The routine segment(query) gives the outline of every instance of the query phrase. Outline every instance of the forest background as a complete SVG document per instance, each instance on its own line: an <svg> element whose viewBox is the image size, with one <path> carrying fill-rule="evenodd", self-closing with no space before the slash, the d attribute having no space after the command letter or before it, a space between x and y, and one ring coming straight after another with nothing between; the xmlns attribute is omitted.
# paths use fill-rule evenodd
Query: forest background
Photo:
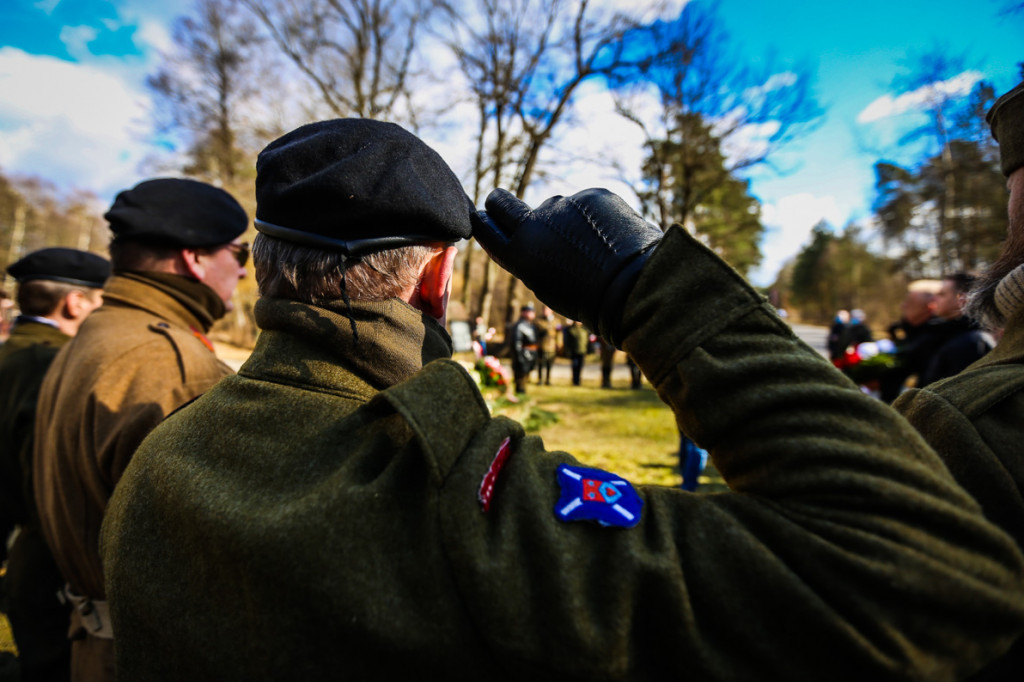
<svg viewBox="0 0 1024 682"><path fill-rule="evenodd" d="M761 204L750 188L752 172L786 172L775 163L780 152L820 126L828 110L815 94L815 74L809 64L740 56L711 1L639 2L622 11L614 3L579 0L200 0L174 24L173 41L148 79L161 146L140 168L140 176L186 175L226 188L253 214L255 156L266 143L303 122L348 115L397 121L425 138L461 139L460 144L442 150L478 206L496 185L528 198L533 188L570 174L575 164L595 161L574 156L573 136L594 134L584 97L596 87L611 93L615 117L628 124L638 142L632 160L608 157L604 168L619 190L659 228L679 223L746 275L763 260ZM777 306L787 308L794 320L826 324L839 308L863 307L876 325L892 322L908 281L981 268L997 253L1006 228L1006 190L984 114L1000 92L986 79L964 80L966 58L939 46L907 57L901 70L890 75L894 91L912 99L924 122L900 137L896 149L878 149L871 217L839 226L820 221L808 242L763 289ZM62 245L104 253L108 239L103 204L93 192L59 186L46 178L7 173L0 167L0 268L37 247ZM483 318L500 330L533 295L493 263L472 240L461 244L450 319ZM241 345L252 343L255 284L251 277L239 286L234 313L214 330L220 339ZM1016 21L1024 12L1024 3L1006 1L979 8Z"/></svg>

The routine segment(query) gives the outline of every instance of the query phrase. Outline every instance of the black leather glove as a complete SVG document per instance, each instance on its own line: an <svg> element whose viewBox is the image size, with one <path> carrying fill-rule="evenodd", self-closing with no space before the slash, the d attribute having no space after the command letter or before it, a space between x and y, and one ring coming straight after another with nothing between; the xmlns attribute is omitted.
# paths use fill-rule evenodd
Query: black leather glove
<svg viewBox="0 0 1024 682"><path fill-rule="evenodd" d="M545 304L570 319L577 320L615 345L620 345L618 330L626 298L632 289L647 258L662 237L662 232L649 224L619 197L605 189L588 189L568 197L552 197L534 210L506 190L496 189L485 199L486 212L478 212L473 219L473 235L497 263L523 281Z"/></svg>

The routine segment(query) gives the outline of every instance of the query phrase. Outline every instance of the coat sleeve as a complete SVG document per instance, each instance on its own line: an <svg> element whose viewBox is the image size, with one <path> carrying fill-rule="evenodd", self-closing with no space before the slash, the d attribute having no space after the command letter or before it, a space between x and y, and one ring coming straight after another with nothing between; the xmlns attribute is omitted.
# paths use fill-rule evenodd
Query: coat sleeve
<svg viewBox="0 0 1024 682"><path fill-rule="evenodd" d="M704 496L656 486L639 489L644 504L639 524L628 529L557 520L554 511L559 495L555 469L572 456L544 451L542 442L506 419L493 419L479 431L445 478L438 512L447 555L462 598L503 670L512 677L553 669L566 678L611 678L929 680L958 680L1004 650L1024 626L1023 558L1009 537L985 521L976 503L958 487L933 452L903 418L886 405L868 397L801 341L736 273L680 229L671 229L646 266L623 315L625 347L675 413L680 428L707 450L732 492ZM490 508L484 511L478 495L505 437L513 452L495 477Z"/></svg>

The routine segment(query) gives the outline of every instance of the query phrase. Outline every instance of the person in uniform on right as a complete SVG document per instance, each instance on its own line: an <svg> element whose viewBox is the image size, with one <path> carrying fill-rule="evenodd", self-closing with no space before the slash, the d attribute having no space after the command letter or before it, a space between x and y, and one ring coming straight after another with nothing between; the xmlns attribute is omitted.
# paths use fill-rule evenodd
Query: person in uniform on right
<svg viewBox="0 0 1024 682"><path fill-rule="evenodd" d="M1009 189L1007 238L1001 256L977 279L965 309L970 317L991 329L1004 328L1003 337L993 350L959 374L918 389L910 389L898 398L893 406L907 418L933 446L956 480L979 502L987 518L1004 528L1024 549L1024 345L1024 82L998 99L986 116L995 139L999 142L1001 166ZM1007 653L971 680L988 682L1024 680L1024 638L1020 638Z"/></svg>
<svg viewBox="0 0 1024 682"><path fill-rule="evenodd" d="M120 672L126 680L436 679L451 680L958 680L1001 653L1024 629L1024 556L955 482L920 436L888 406L863 394L793 332L766 301L709 249L678 226L663 233L606 190L588 190L531 208L502 189L490 194L484 215L475 213L458 179L434 151L398 126L362 118L305 125L271 143L257 159L255 265L261 296L254 311L262 334L241 370L157 426L137 450L110 502L101 539ZM474 380L452 355L444 325L457 240L471 236L559 314L582 322L633 356L688 435L707 448L733 492L700 496L669 487L640 486L551 450L512 419L491 416Z"/></svg>

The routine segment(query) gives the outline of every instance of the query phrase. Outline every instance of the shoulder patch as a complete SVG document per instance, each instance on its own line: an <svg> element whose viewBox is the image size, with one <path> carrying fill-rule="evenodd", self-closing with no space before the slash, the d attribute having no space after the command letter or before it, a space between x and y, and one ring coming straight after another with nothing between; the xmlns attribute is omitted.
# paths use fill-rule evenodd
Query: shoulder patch
<svg viewBox="0 0 1024 682"><path fill-rule="evenodd" d="M557 477L561 490L561 495L555 507L555 514L562 521L594 521L604 526L633 527L640 522L643 500L629 482L613 474L602 470L571 466L563 464L557 468Z"/></svg>

